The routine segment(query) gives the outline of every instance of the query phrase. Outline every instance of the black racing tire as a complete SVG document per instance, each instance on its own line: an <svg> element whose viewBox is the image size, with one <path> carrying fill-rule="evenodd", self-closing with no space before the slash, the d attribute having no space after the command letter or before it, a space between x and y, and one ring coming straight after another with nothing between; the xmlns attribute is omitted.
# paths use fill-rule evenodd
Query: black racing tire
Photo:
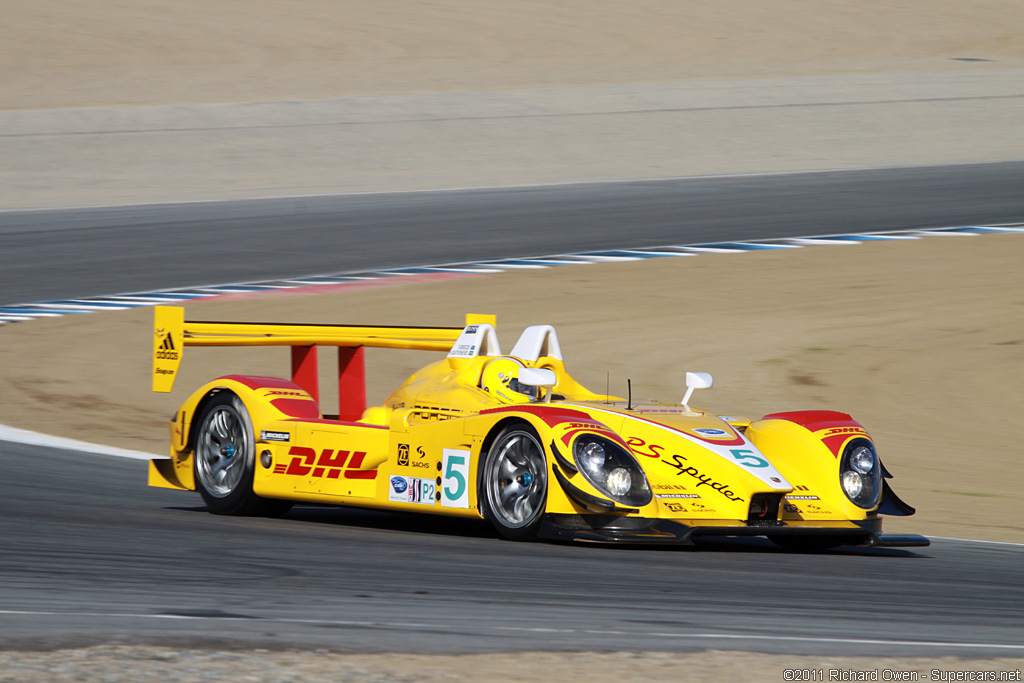
<svg viewBox="0 0 1024 683"><path fill-rule="evenodd" d="M242 400L234 392L222 391L213 396L206 404L198 421L193 461L195 487L212 513L224 515L248 515L281 516L292 507L291 501L261 498L252 491L255 469L255 436L250 417Z"/></svg>
<svg viewBox="0 0 1024 683"><path fill-rule="evenodd" d="M806 536L784 535L768 535L769 540L778 546L788 551L795 552L818 552L835 548L842 545L855 544L850 537L832 536Z"/></svg>
<svg viewBox="0 0 1024 683"><path fill-rule="evenodd" d="M547 462L544 447L535 429L526 422L516 422L506 426L496 437L481 464L478 491L482 515L489 520L501 536L511 540L530 540L536 537L544 518L548 487Z"/></svg>

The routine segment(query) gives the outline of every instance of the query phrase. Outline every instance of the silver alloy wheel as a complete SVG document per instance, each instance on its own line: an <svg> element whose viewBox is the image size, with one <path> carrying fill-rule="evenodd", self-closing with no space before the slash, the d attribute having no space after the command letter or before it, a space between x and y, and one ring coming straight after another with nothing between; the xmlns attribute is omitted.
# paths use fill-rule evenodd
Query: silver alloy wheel
<svg viewBox="0 0 1024 683"><path fill-rule="evenodd" d="M235 405L236 400L226 405L218 405L206 415L197 438L196 451L196 473L206 491L214 497L223 498L231 494L238 486L245 472L247 459L252 452L251 430L246 420Z"/></svg>
<svg viewBox="0 0 1024 683"><path fill-rule="evenodd" d="M542 513L546 495L546 480L547 468L542 446L533 434L522 430L514 430L503 435L499 442L493 446L489 456L485 482L489 506L493 514L500 518L500 522L510 528L517 529L530 525Z"/></svg>

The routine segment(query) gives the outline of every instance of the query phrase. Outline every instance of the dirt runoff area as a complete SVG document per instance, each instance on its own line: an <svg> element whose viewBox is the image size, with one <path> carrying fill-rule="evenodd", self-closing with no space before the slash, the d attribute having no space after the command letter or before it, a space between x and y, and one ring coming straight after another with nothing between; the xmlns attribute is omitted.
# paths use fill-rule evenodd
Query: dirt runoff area
<svg viewBox="0 0 1024 683"><path fill-rule="evenodd" d="M96 1L6 0L0 35L0 209L100 205L610 180L659 177L1004 161L1023 159L1024 44L1014 27L1024 25L1024 4L1016 0L914 0L866 5L855 0L586 1L350 0Z"/></svg>
<svg viewBox="0 0 1024 683"><path fill-rule="evenodd" d="M410 0L222 0L214 4L200 0L69 3L58 0L6 0L0 38L0 109L37 109L199 103L294 101L431 93L563 88L650 83L957 71L1024 67L1024 46L1016 29L1024 23L1024 8L1014 0L988 0L966 3L950 0L911 0L867 6L855 0L742 0L696 1L635 0L627 4L603 0L509 0L497 3L451 0L424 3Z"/></svg>
<svg viewBox="0 0 1024 683"><path fill-rule="evenodd" d="M999 680L999 674L1015 675L1001 680L1018 680L1024 659L966 660L951 658L879 658L867 666L862 658L842 657L787 656L718 651L689 654L616 652L526 653L448 656L412 655L364 655L300 651L219 652L119 646L104 646L53 653L0 653L0 681L60 683L87 680L102 680L110 683L167 680L189 683L214 680L250 681L254 683L367 683L385 681L400 683L447 683L462 681L548 681L606 683L636 680L671 683L682 681L766 681L807 680L794 677L800 673L829 675L829 671L875 673L875 680L927 680L936 672L975 672L976 678L934 678L930 680ZM120 666L123 673L110 674Z"/></svg>

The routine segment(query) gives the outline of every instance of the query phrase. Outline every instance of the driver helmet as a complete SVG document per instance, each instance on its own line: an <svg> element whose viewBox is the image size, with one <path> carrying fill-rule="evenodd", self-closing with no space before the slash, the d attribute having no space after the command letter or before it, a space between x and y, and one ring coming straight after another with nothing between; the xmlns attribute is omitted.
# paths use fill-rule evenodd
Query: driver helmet
<svg viewBox="0 0 1024 683"><path fill-rule="evenodd" d="M537 387L524 385L519 382L519 371L525 367L523 363L516 359L508 357L499 357L489 362L482 373L481 382L481 388L497 400L506 404L528 403L537 399L538 393Z"/></svg>

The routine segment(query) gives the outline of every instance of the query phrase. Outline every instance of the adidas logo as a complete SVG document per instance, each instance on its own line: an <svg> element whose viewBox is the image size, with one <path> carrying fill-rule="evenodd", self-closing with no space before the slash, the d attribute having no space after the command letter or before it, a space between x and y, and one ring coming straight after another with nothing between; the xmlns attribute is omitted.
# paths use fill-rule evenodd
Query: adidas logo
<svg viewBox="0 0 1024 683"><path fill-rule="evenodd" d="M179 356L170 333L168 333L161 344L155 354L156 360L178 360Z"/></svg>

